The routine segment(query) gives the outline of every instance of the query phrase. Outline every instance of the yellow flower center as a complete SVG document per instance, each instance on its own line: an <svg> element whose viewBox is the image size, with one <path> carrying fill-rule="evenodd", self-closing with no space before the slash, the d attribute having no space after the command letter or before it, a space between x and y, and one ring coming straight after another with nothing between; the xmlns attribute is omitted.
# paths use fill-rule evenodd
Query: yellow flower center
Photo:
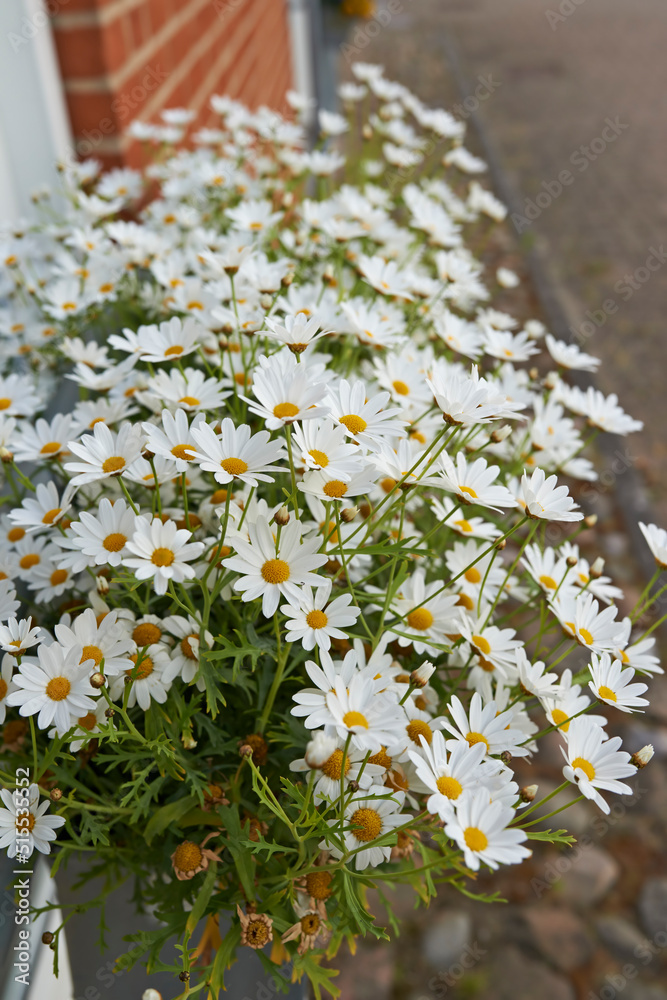
<svg viewBox="0 0 667 1000"><path fill-rule="evenodd" d="M46 693L47 697L54 701L61 701L67 698L71 689L70 681L66 678L62 677L57 677L50 680L46 687Z"/></svg>
<svg viewBox="0 0 667 1000"><path fill-rule="evenodd" d="M339 417L340 421L348 430L351 434L355 435L364 431L367 427L367 422L361 417L355 414L350 414Z"/></svg>
<svg viewBox="0 0 667 1000"><path fill-rule="evenodd" d="M178 845L173 855L173 864L179 871L188 872L198 868L202 860L202 852L199 846L189 841L185 841Z"/></svg>
<svg viewBox="0 0 667 1000"><path fill-rule="evenodd" d="M309 627L315 629L320 629L325 627L328 622L328 617L322 610L312 610L306 617L306 621Z"/></svg>
<svg viewBox="0 0 667 1000"><path fill-rule="evenodd" d="M61 442L52 441L44 444L40 450L40 454L47 455L51 455L57 452L61 446Z"/></svg>
<svg viewBox="0 0 667 1000"><path fill-rule="evenodd" d="M402 395L408 395L410 391L408 385L403 381L399 380L395 380L392 384L394 389L397 394Z"/></svg>
<svg viewBox="0 0 667 1000"><path fill-rule="evenodd" d="M617 696L615 692L607 686L603 685L599 687L598 692L599 697L613 702L617 702Z"/></svg>
<svg viewBox="0 0 667 1000"><path fill-rule="evenodd" d="M26 535L25 529L19 527L15 527L10 529L7 533L7 539L12 543L22 539Z"/></svg>
<svg viewBox="0 0 667 1000"><path fill-rule="evenodd" d="M117 533L112 533L106 536L102 543L105 550L111 552L118 552L124 547L127 541L127 537L123 533L115 532Z"/></svg>
<svg viewBox="0 0 667 1000"><path fill-rule="evenodd" d="M411 741L421 747L419 736L423 736L428 744L432 743L433 733L431 728L425 721L418 719L413 719L406 727L406 731Z"/></svg>
<svg viewBox="0 0 667 1000"><path fill-rule="evenodd" d="M475 499L479 498L477 494L473 488L468 486L459 486L459 491L464 493Z"/></svg>
<svg viewBox="0 0 667 1000"><path fill-rule="evenodd" d="M329 462L328 456L320 450L316 449L310 449L309 454L317 465L318 464L321 468L325 468L328 466Z"/></svg>
<svg viewBox="0 0 667 1000"><path fill-rule="evenodd" d="M125 671L125 674L135 680L142 680L147 678L154 671L154 664L151 657L146 656L137 664L138 655L134 654L128 658L136 665L132 668Z"/></svg>
<svg viewBox="0 0 667 1000"><path fill-rule="evenodd" d="M345 727L349 729L355 726L360 726L366 729L370 728L368 722L365 716L361 713L357 711L347 711L343 717L343 723Z"/></svg>
<svg viewBox="0 0 667 1000"><path fill-rule="evenodd" d="M317 914L306 914L300 921L302 933L310 937L318 933L320 926L320 919Z"/></svg>
<svg viewBox="0 0 667 1000"><path fill-rule="evenodd" d="M382 830L382 819L376 810L368 808L362 808L355 811L351 818L351 824L354 835L357 840L364 842L369 842L377 838L380 834Z"/></svg>
<svg viewBox="0 0 667 1000"><path fill-rule="evenodd" d="M322 772L328 777L334 780L339 781L341 777L343 765L343 751L337 748L334 752L321 767ZM351 766L350 758L346 754L344 772L346 776L349 771Z"/></svg>
<svg viewBox="0 0 667 1000"><path fill-rule="evenodd" d="M188 461L192 461L194 457L188 449L192 449L193 445L181 444L177 444L171 450L171 454L177 459Z"/></svg>
<svg viewBox="0 0 667 1000"><path fill-rule="evenodd" d="M6 681L2 678L0 678L0 703L4 699L7 693L8 689L8 685Z"/></svg>
<svg viewBox="0 0 667 1000"><path fill-rule="evenodd" d="M180 398L179 402L183 403L188 406L196 406L200 405L200 401L198 398L191 396L187 395L181 398Z"/></svg>
<svg viewBox="0 0 667 1000"><path fill-rule="evenodd" d="M441 794L449 799L458 799L463 790L462 786L459 781L452 777L443 776L437 779L436 784L438 790Z"/></svg>
<svg viewBox="0 0 667 1000"><path fill-rule="evenodd" d="M232 456L221 461L221 467L228 475L235 476L239 476L248 471L248 464L243 460Z"/></svg>
<svg viewBox="0 0 667 1000"><path fill-rule="evenodd" d="M380 751L368 758L368 763L382 767L388 771L392 766L392 758L388 755L385 747L382 747Z"/></svg>
<svg viewBox="0 0 667 1000"><path fill-rule="evenodd" d="M85 716L78 718L77 722L79 726L90 732L94 729L97 724L97 719L94 712L88 712Z"/></svg>
<svg viewBox="0 0 667 1000"><path fill-rule="evenodd" d="M588 645L594 645L594 638L590 631L584 628L579 628L579 635L584 641Z"/></svg>
<svg viewBox="0 0 667 1000"><path fill-rule="evenodd" d="M193 640L199 641L199 636L195 634L192 634L183 638L180 644L181 651L185 657L193 661L197 661L197 656L193 650L190 640L195 639Z"/></svg>
<svg viewBox="0 0 667 1000"><path fill-rule="evenodd" d="M396 480L390 477L385 477L380 481L380 485L384 492L388 495L395 488L397 484Z"/></svg>
<svg viewBox="0 0 667 1000"><path fill-rule="evenodd" d="M462 519L454 522L454 524L458 526L463 532L469 533L473 531L471 524L466 519Z"/></svg>
<svg viewBox="0 0 667 1000"><path fill-rule="evenodd" d="M64 569L56 569L50 576L50 582L51 586L58 586L66 581L68 577L68 572Z"/></svg>
<svg viewBox="0 0 667 1000"><path fill-rule="evenodd" d="M347 484L338 480L332 480L324 485L323 489L323 493L330 498L339 498L345 495L347 491Z"/></svg>
<svg viewBox="0 0 667 1000"><path fill-rule="evenodd" d="M468 742L469 746L473 746L479 743L483 743L486 747L487 753L489 749L489 744L487 738L483 734L473 731L469 731L465 737L467 742Z"/></svg>
<svg viewBox="0 0 667 1000"><path fill-rule="evenodd" d="M479 583L481 579L481 574L475 567L471 567L465 571L464 576L467 581L474 584Z"/></svg>
<svg viewBox="0 0 667 1000"><path fill-rule="evenodd" d="M40 556L35 553L29 553L22 557L19 563L22 569L29 569L40 562Z"/></svg>
<svg viewBox="0 0 667 1000"><path fill-rule="evenodd" d="M31 832L35 825L36 820L34 814L29 813L26 824L26 818L24 813L16 817L16 829L22 833L26 831Z"/></svg>
<svg viewBox="0 0 667 1000"><path fill-rule="evenodd" d="M57 515L61 513L61 508L55 508L50 510L45 513L42 519L42 523L49 525L52 524Z"/></svg>
<svg viewBox="0 0 667 1000"><path fill-rule="evenodd" d="M294 418L299 412L299 407L292 403L288 402L284 402L275 406L273 412L275 417L279 419Z"/></svg>
<svg viewBox="0 0 667 1000"><path fill-rule="evenodd" d="M548 575L544 574L539 577L539 581L546 589L556 590L558 585L554 579Z"/></svg>
<svg viewBox="0 0 667 1000"><path fill-rule="evenodd" d="M172 550L164 547L157 547L152 554L151 559L153 564L160 567L169 566L173 563L175 556Z"/></svg>
<svg viewBox="0 0 667 1000"><path fill-rule="evenodd" d="M478 650L484 654L488 655L491 651L491 646L487 639L482 636L478 635L473 635L472 642Z"/></svg>
<svg viewBox="0 0 667 1000"><path fill-rule="evenodd" d="M331 890L329 887L333 877L331 873L327 871L315 871L309 873L306 877L306 893L315 899L324 900L328 898L331 894Z"/></svg>
<svg viewBox="0 0 667 1000"><path fill-rule="evenodd" d="M83 647L80 663L92 658L96 666L99 665L104 655L101 649L95 645L87 645Z"/></svg>
<svg viewBox="0 0 667 1000"><path fill-rule="evenodd" d="M136 626L132 634L132 638L139 648L157 643L160 640L162 633L161 629L153 623L143 623Z"/></svg>
<svg viewBox="0 0 667 1000"><path fill-rule="evenodd" d="M433 625L434 618L431 612L425 608L422 607L414 609L407 614L407 622L410 628L419 631L425 631Z"/></svg>
<svg viewBox="0 0 667 1000"><path fill-rule="evenodd" d="M102 469L104 473L109 474L117 473L125 467L126 463L125 459L121 456L111 456L104 461L102 465Z"/></svg>
<svg viewBox="0 0 667 1000"><path fill-rule="evenodd" d="M165 357L173 356L177 356L183 353L183 347L180 345L173 345L166 349L164 353Z"/></svg>
<svg viewBox="0 0 667 1000"><path fill-rule="evenodd" d="M590 781L594 780L596 772L592 764L587 759L580 757L576 757L571 763L573 770L579 769L583 771L588 779Z"/></svg>
<svg viewBox="0 0 667 1000"><path fill-rule="evenodd" d="M466 844L471 851L480 852L485 850L488 845L488 838L478 827L468 827L464 832L464 839Z"/></svg>
<svg viewBox="0 0 667 1000"><path fill-rule="evenodd" d="M554 724L560 729L565 732L567 732L570 724L568 720L569 717L562 709L556 708L551 713Z"/></svg>
<svg viewBox="0 0 667 1000"><path fill-rule="evenodd" d="M264 580L270 584L279 584L283 583L289 579L290 571L289 565L286 561L279 559L272 559L265 562L261 569L261 574Z"/></svg>

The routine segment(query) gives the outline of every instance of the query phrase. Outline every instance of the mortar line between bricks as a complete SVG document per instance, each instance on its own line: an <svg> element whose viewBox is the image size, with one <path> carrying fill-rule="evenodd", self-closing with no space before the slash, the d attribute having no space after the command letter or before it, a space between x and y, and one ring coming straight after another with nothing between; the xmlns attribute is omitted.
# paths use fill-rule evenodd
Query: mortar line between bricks
<svg viewBox="0 0 667 1000"><path fill-rule="evenodd" d="M654 575L655 564L639 526L638 521L657 523L648 500L643 478L633 464L629 465L622 475L617 477L612 490L631 541L632 557L647 582ZM527 264L531 280L548 324L554 336L569 343L573 342L567 308L557 290L557 283L551 278L549 264L537 241L527 248L515 241ZM511 213L521 214L521 203L515 185L504 167L500 156L479 111L474 109L469 116L486 160L497 192ZM454 39L444 32L442 47L456 87L462 99L475 92L463 68ZM595 446L607 461L611 462L622 447L624 439L616 434L604 433L595 441ZM572 381L585 391L590 386L597 388L595 378L588 372L570 372ZM663 638L667 638L667 623L657 630Z"/></svg>

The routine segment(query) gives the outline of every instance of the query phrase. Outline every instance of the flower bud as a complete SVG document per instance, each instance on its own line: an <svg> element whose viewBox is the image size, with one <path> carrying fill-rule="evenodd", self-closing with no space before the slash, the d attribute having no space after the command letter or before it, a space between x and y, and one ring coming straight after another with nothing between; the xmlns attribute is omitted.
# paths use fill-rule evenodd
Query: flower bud
<svg viewBox="0 0 667 1000"><path fill-rule="evenodd" d="M282 279L281 278L281 283L283 287L289 287L292 283L294 279L294 275L291 273L287 273L289 274L284 275Z"/></svg>
<svg viewBox="0 0 667 1000"><path fill-rule="evenodd" d="M511 764L512 756L510 752L506 750L500 754L500 758L502 762L506 765Z"/></svg>
<svg viewBox="0 0 667 1000"><path fill-rule="evenodd" d="M532 367L529 371L529 376L532 381L536 381L538 379L539 375L539 371L537 367Z"/></svg>
<svg viewBox="0 0 667 1000"><path fill-rule="evenodd" d="M560 380L557 372L552 371L547 374L544 379L543 384L545 388L550 389L554 389L558 384Z"/></svg>
<svg viewBox="0 0 667 1000"><path fill-rule="evenodd" d="M100 575L95 577L96 588L99 595L104 596L108 593L110 589L110 585L108 580L104 576Z"/></svg>
<svg viewBox="0 0 667 1000"><path fill-rule="evenodd" d="M162 1000L162 996L160 992L153 988L148 988L142 995L142 1000Z"/></svg>
<svg viewBox="0 0 667 1000"><path fill-rule="evenodd" d="M54 787L50 793L50 798L52 802L57 802L61 800L63 795L62 791L59 787Z"/></svg>
<svg viewBox="0 0 667 1000"><path fill-rule="evenodd" d="M289 523L290 519L290 513L287 507L283 506L275 513L273 519L276 524L280 526L285 526Z"/></svg>
<svg viewBox="0 0 667 1000"><path fill-rule="evenodd" d="M494 543L494 547L501 552L506 547L507 541L505 538L500 538Z"/></svg>
<svg viewBox="0 0 667 1000"><path fill-rule="evenodd" d="M270 309L273 300L271 295L265 293L260 296L260 304L262 309L266 310Z"/></svg>
<svg viewBox="0 0 667 1000"><path fill-rule="evenodd" d="M590 569L590 577L593 579L598 579L602 574L604 569L605 561L602 557L597 557L592 565Z"/></svg>
<svg viewBox="0 0 667 1000"><path fill-rule="evenodd" d="M0 446L0 460L5 464L12 464L14 460L14 456L12 452L5 446Z"/></svg>
<svg viewBox="0 0 667 1000"><path fill-rule="evenodd" d="M104 714L106 718L111 718L115 716L115 710L110 707L106 709Z"/></svg>
<svg viewBox="0 0 667 1000"><path fill-rule="evenodd" d="M362 129L362 135L365 140L369 140L372 138L373 132L372 128L367 122Z"/></svg>
<svg viewBox="0 0 667 1000"><path fill-rule="evenodd" d="M348 523L352 522L359 512L359 508L354 506L352 507L343 508L340 512L340 517L343 522Z"/></svg>
<svg viewBox="0 0 667 1000"><path fill-rule="evenodd" d="M531 784L533 785L526 786L520 789L520 798L522 802L527 803L534 801L538 790L538 784Z"/></svg>
<svg viewBox="0 0 667 1000"><path fill-rule="evenodd" d="M652 758L654 754L654 748L651 744L645 746L631 756L631 762L639 769L644 768Z"/></svg>
<svg viewBox="0 0 667 1000"><path fill-rule="evenodd" d="M42 934L41 940L44 945L50 945L54 940L54 935L51 931L47 931Z"/></svg>
<svg viewBox="0 0 667 1000"><path fill-rule="evenodd" d="M90 676L89 680L92 687L98 690L105 686L106 682L106 678L101 672L97 671Z"/></svg>
<svg viewBox="0 0 667 1000"><path fill-rule="evenodd" d="M577 556L572 555L567 557L566 562L568 566L572 568L577 566L579 561Z"/></svg>
<svg viewBox="0 0 667 1000"><path fill-rule="evenodd" d="M410 682L417 687L422 688L426 686L436 669L432 662L427 660L418 668L412 671L410 678Z"/></svg>
<svg viewBox="0 0 667 1000"><path fill-rule="evenodd" d="M495 443L500 443L508 437L512 432L512 427L509 425L503 425L505 426L496 429L495 428L491 435L491 440Z"/></svg>
<svg viewBox="0 0 667 1000"><path fill-rule="evenodd" d="M583 520L583 524L588 528L592 528L597 524L598 518L598 514L593 514L586 516Z"/></svg>

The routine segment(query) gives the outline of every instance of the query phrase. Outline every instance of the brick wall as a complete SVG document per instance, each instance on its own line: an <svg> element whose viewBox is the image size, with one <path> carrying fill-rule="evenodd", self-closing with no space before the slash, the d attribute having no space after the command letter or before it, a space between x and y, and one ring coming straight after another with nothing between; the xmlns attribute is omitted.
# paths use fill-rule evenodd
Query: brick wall
<svg viewBox="0 0 667 1000"><path fill-rule="evenodd" d="M184 107L197 111L196 126L211 124L216 120L207 103L213 93L229 94L253 107L263 104L285 111L284 93L292 84L290 44L285 0L60 0L52 19L55 40L73 132L79 155L97 157L106 165L141 162L141 147L124 132L134 118L155 122L161 108Z"/></svg>

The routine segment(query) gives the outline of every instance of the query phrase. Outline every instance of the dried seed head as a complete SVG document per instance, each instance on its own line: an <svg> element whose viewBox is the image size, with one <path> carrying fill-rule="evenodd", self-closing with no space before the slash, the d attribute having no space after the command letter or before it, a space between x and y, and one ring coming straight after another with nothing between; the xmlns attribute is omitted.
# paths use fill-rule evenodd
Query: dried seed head
<svg viewBox="0 0 667 1000"><path fill-rule="evenodd" d="M61 800L63 796L63 793L61 789L55 786L50 793L50 798L52 802L57 802Z"/></svg>

